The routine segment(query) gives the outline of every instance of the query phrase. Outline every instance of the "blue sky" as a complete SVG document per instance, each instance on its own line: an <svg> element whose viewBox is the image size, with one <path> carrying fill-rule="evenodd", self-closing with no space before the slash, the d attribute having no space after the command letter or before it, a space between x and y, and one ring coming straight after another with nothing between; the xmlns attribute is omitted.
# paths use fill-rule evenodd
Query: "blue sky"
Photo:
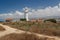
<svg viewBox="0 0 60 40"><path fill-rule="evenodd" d="M0 13L8 13L8 12L17 10L22 11L22 8L26 7L25 6L29 7L33 9L38 9L38 8L42 9L40 8L45 8L49 6L53 6L51 7L58 5L60 1L60 0L0 0Z"/></svg>
<svg viewBox="0 0 60 40"><path fill-rule="evenodd" d="M53 16L51 17L55 16L53 17L58 16L60 17L60 0L0 0L0 19L13 18L23 18L24 17L24 13L23 10L24 12L23 8L28 7L28 9L30 9L29 13L28 11L29 18L41 18L42 17Z"/></svg>

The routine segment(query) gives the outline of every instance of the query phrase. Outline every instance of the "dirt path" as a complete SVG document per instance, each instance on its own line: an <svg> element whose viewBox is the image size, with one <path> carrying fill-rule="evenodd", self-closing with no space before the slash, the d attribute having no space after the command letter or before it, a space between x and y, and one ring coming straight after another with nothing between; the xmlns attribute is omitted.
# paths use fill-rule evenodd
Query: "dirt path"
<svg viewBox="0 0 60 40"><path fill-rule="evenodd" d="M0 31L0 37L13 33L20 33L18 34L22 33L25 33L26 31L19 30L14 28L8 27L10 26L0 24L0 26L1 26L7 30L3 31ZM51 39L58 40L60 40L60 38L55 36L50 36L39 34L35 33L27 32L27 34L33 34L40 37L47 37Z"/></svg>

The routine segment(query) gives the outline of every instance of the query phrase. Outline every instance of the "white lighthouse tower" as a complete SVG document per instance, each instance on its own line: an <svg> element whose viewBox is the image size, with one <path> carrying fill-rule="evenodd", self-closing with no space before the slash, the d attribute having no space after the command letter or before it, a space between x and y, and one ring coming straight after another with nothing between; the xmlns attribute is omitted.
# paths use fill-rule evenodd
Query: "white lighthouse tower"
<svg viewBox="0 0 60 40"><path fill-rule="evenodd" d="M28 15L29 9L30 8L26 7L24 9L24 18L27 20L25 21L29 21Z"/></svg>

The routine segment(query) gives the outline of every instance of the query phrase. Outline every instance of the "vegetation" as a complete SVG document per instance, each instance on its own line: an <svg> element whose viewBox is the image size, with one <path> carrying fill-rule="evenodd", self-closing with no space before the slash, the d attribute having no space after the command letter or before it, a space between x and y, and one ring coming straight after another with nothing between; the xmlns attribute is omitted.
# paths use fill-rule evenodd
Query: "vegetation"
<svg viewBox="0 0 60 40"><path fill-rule="evenodd" d="M19 19L22 21L26 21L26 19L24 17L23 19Z"/></svg>
<svg viewBox="0 0 60 40"><path fill-rule="evenodd" d="M56 23L56 20L54 19L46 19L48 20L44 20L44 22L49 21L55 23Z"/></svg>
<svg viewBox="0 0 60 40"><path fill-rule="evenodd" d="M0 27L0 31L4 31L5 30L1 25Z"/></svg>
<svg viewBox="0 0 60 40"><path fill-rule="evenodd" d="M48 40L48 38L46 37L42 37L40 38L35 35L31 34L25 34L27 33L23 34L16 34L12 33L14 34L10 34L0 38L0 40Z"/></svg>
<svg viewBox="0 0 60 40"><path fill-rule="evenodd" d="M60 38L60 23L56 23L48 22L44 23L38 22L32 22L21 21L19 22L6 23L2 23L8 25L14 28L20 29L21 30L33 32L37 33L42 34L53 36L59 36Z"/></svg>

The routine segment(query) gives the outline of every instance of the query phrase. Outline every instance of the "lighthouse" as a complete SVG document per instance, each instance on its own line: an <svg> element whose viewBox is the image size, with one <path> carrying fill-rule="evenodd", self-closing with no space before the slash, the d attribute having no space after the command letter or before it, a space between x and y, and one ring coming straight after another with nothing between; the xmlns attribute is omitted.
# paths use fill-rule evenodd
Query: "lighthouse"
<svg viewBox="0 0 60 40"><path fill-rule="evenodd" d="M25 21L29 21L28 15L29 9L30 8L26 7L24 9L24 18L27 20Z"/></svg>

